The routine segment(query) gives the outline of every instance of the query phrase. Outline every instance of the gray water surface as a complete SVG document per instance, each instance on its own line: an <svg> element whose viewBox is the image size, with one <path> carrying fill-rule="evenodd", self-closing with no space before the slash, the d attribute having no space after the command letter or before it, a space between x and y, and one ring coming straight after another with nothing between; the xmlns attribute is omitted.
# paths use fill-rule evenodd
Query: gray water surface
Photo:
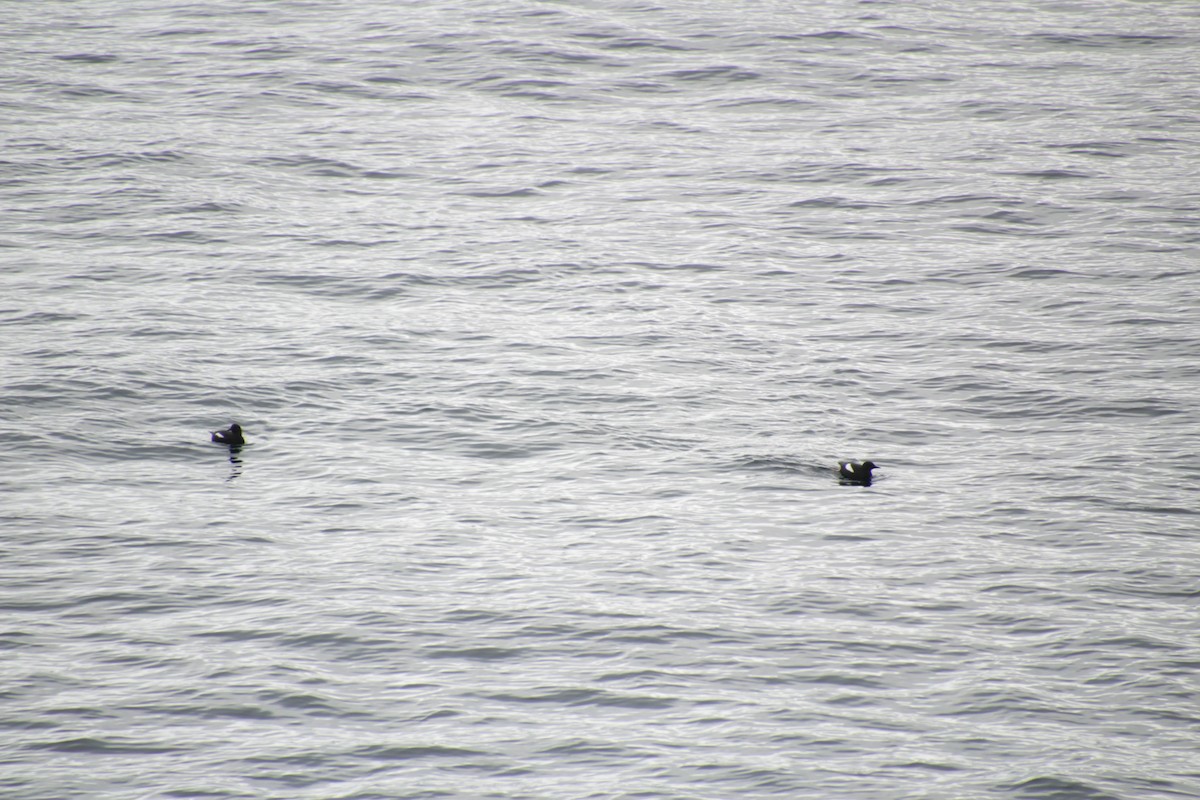
<svg viewBox="0 0 1200 800"><path fill-rule="evenodd" d="M703 2L138 2L9 3L4 28L0 254L0 794L18 800L189 798L458 798L1179 800L1200 797L1197 462L1200 10L1183 2ZM839 485L833 467L849 457L882 465L871 487ZM208 441L208 431L239 421L250 443L236 454Z"/></svg>

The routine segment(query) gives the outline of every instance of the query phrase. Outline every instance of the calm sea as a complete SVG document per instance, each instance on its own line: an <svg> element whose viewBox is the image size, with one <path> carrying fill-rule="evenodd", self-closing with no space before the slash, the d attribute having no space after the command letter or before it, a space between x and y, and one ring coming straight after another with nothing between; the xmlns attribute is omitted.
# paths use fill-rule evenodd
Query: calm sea
<svg viewBox="0 0 1200 800"><path fill-rule="evenodd" d="M47 1L4 4L0 186L0 795L15 800L412 800L431 798L561 800L1181 800L1200 797L1200 57L1200 6L1170 1L538 0ZM832 471L842 458L878 462L873 486L841 486ZM233 453L208 437L237 420L249 443Z"/></svg>

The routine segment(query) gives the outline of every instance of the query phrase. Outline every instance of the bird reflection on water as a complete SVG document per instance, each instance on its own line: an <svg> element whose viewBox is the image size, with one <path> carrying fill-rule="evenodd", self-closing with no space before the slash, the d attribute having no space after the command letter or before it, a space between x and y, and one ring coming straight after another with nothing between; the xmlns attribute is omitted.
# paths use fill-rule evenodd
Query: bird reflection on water
<svg viewBox="0 0 1200 800"><path fill-rule="evenodd" d="M240 456L242 445L229 445L229 459L231 466L230 473L225 482L231 482L240 476L243 468L243 462Z"/></svg>

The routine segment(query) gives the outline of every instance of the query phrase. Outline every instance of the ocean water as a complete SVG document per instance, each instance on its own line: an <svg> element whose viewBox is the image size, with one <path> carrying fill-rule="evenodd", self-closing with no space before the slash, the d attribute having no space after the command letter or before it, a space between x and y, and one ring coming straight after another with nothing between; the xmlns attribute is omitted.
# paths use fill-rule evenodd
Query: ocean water
<svg viewBox="0 0 1200 800"><path fill-rule="evenodd" d="M5 6L0 252L0 794L13 800L208 798L398 800L402 798L950 800L1177 800L1200 797L1200 514L1200 302L1200 8L1190 3L1112 0L988 3L717 0L132 2L54 0ZM839 485L836 461L869 458L881 465L871 487ZM209 430L242 423L249 443L237 453L209 442Z"/></svg>

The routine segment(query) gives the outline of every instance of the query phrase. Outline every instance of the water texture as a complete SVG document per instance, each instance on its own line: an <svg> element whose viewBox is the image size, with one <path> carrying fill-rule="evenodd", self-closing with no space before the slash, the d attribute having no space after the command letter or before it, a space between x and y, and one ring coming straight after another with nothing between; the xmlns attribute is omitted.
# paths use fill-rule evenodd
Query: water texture
<svg viewBox="0 0 1200 800"><path fill-rule="evenodd" d="M2 31L0 297L0 794L13 800L219 798L378 800L445 798L1177 800L1200 797L1200 636L1197 632L1200 253L1200 11L1193 4L1112 0L1001 3L687 1L194 2L10 3ZM839 485L834 466L851 457L881 464L871 487ZM235 452L207 440L235 420L250 442Z"/></svg>

